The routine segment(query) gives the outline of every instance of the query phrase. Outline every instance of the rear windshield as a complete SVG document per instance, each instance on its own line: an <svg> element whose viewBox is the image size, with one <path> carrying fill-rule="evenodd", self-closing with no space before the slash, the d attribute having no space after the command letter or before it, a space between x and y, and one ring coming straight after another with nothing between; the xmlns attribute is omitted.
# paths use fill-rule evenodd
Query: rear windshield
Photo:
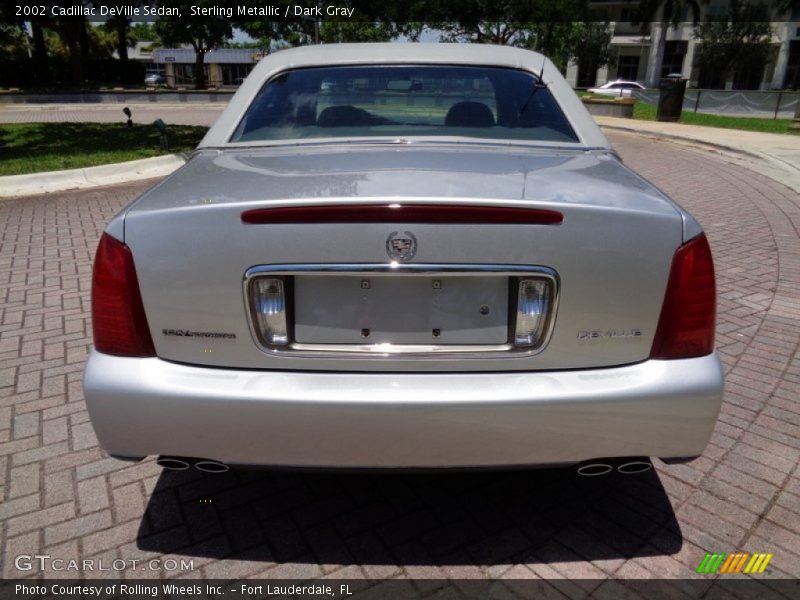
<svg viewBox="0 0 800 600"><path fill-rule="evenodd" d="M577 138L549 90L531 73L506 68L441 66L358 66L311 68L286 71L273 78L260 90L232 137L231 142L273 141L318 138L453 136L507 140L577 142Z"/></svg>

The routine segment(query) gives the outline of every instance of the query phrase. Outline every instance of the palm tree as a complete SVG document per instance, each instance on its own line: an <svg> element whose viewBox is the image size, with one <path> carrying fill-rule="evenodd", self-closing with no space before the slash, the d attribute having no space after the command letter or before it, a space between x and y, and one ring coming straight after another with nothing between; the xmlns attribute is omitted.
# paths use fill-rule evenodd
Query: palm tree
<svg viewBox="0 0 800 600"><path fill-rule="evenodd" d="M656 49L656 60L654 74L656 81L660 76L664 54L668 27L676 28L690 12L694 25L699 21L701 14L701 6L708 4L709 0L640 0L635 24L641 25L643 34L648 23L659 22L659 35Z"/></svg>

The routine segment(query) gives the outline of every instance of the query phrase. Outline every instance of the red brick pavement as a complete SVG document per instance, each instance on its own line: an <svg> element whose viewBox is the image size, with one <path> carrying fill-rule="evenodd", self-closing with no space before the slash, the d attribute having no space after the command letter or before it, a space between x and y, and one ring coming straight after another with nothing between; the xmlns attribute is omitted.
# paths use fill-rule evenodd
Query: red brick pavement
<svg viewBox="0 0 800 600"><path fill-rule="evenodd" d="M718 347L727 371L726 402L706 454L689 465L664 467L644 476L580 479L570 471L392 476L237 472L207 477L195 471L164 473L151 460L132 466L106 457L98 447L85 410L80 380L91 337L88 309L91 257L106 220L147 187L148 183L0 202L0 498L0 568L4 577L42 575L38 570L17 572L13 560L17 555L44 553L63 559L192 559L194 571L123 571L126 577L206 576L211 577L472 577L551 578L551 593L591 592L603 582L556 582L554 578L699 577L693 572L706 551L774 551L768 577L800 576L800 395L800 198L778 183L701 153L625 134L610 136L625 160L693 212L707 230L716 259L719 285ZM79 573L49 570L44 576L75 576ZM120 576L112 571L83 575Z"/></svg>

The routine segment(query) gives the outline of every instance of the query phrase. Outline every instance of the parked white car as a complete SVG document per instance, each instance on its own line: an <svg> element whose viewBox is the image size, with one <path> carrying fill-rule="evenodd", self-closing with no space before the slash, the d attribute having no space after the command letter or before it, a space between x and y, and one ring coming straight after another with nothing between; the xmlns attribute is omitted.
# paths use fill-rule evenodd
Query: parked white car
<svg viewBox="0 0 800 600"><path fill-rule="evenodd" d="M602 86L587 89L587 91L594 94L621 97L630 97L635 90L646 90L645 86L635 81L615 80L607 83Z"/></svg>
<svg viewBox="0 0 800 600"><path fill-rule="evenodd" d="M92 292L94 343L83 380L87 404L100 444L113 456L133 460L156 454L162 467L223 471L231 465L331 468L441 468L579 464L582 475L650 469L649 456L680 462L702 454L715 423L722 398L722 370L714 350L715 282L711 251L701 227L691 215L623 164L556 67L540 54L514 48L455 44L336 44L279 51L259 62L186 165L142 195L108 223L95 259Z"/></svg>

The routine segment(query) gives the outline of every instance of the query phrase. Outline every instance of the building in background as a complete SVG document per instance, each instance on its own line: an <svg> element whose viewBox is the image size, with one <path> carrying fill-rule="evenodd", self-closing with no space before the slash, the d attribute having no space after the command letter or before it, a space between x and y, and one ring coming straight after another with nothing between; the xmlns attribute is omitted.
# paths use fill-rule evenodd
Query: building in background
<svg viewBox="0 0 800 600"><path fill-rule="evenodd" d="M207 84L209 88L234 87L240 85L263 55L258 49L248 48L223 48L210 51L205 55L205 67ZM194 79L195 51L190 48L156 48L153 52L153 62L157 69L162 70L167 86L175 88L190 88L194 86Z"/></svg>
<svg viewBox="0 0 800 600"><path fill-rule="evenodd" d="M570 64L566 73L567 80L574 87L590 87L618 79L639 81L650 87L655 87L660 78L669 74L679 73L689 80L689 87L701 87L713 78L696 66L694 55L698 44L702 43L694 38L694 25L688 12L685 17L687 21L675 27L661 23L634 24L639 0L590 0L589 7L596 19L608 20L612 32L611 47L617 51L617 65L601 68L594 72L583 72L579 64ZM795 8L785 14L775 16L783 20L772 21L774 52L759 73L731 73L725 82L719 82L714 86L726 89L750 89L759 90L782 89L800 89L800 8ZM727 1L711 0L707 5L701 4L702 14L725 15ZM658 48L661 35L666 35L663 58L658 69Z"/></svg>

